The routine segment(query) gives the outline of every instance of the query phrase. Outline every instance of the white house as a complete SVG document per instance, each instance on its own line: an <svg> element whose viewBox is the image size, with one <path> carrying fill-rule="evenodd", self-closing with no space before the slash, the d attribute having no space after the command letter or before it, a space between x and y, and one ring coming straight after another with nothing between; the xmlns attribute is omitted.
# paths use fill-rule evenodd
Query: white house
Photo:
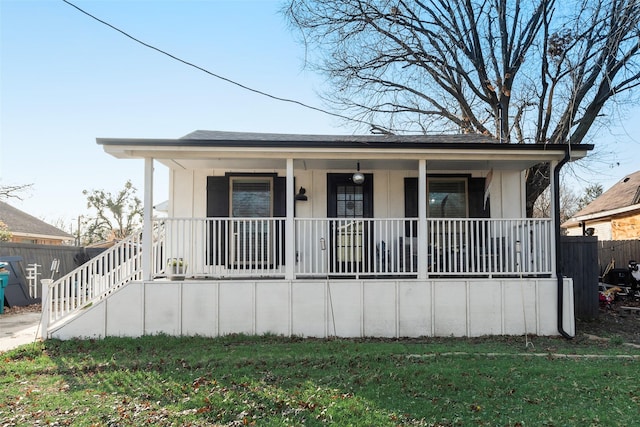
<svg viewBox="0 0 640 427"><path fill-rule="evenodd" d="M307 337L360 337L475 336L491 334L574 335L572 280L558 274L557 247L560 226L557 218L530 219L525 216L525 170L544 161L551 165L554 192L562 164L585 156L592 146L502 144L481 135L400 136L386 135L346 136L265 134L197 131L179 139L97 139L107 153L122 159L145 159L145 213L143 237L132 236L98 258L49 286L43 335L64 339L74 337L132 336L152 334L219 336L232 333L297 335ZM153 168L157 161L171 169L168 216L152 219Z"/></svg>

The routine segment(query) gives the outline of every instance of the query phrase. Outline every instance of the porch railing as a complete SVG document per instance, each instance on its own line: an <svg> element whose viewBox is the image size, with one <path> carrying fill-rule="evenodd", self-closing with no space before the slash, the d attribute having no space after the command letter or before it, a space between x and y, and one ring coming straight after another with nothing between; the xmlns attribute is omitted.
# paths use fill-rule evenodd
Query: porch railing
<svg viewBox="0 0 640 427"><path fill-rule="evenodd" d="M274 277L284 275L284 249L285 245L284 234L284 218L169 218L159 220L158 235L158 245L154 255L154 275L170 277L174 275L173 264L179 263L184 267L178 276L195 277Z"/></svg>
<svg viewBox="0 0 640 427"><path fill-rule="evenodd" d="M552 224L550 219L429 219L428 224L428 271L433 274L446 275L466 274L471 275L552 275Z"/></svg>
<svg viewBox="0 0 640 427"><path fill-rule="evenodd" d="M296 218L293 239L285 237L285 218L167 218L160 221L157 248L154 252L154 277L173 276L172 265L178 263L185 267L179 274L188 277L232 278L237 277L283 277L285 273L285 246L292 243L295 250L295 277L364 276L416 276L419 266L417 219L398 218L384 219L314 219ZM550 219L427 219L426 263L428 276L552 275L552 228Z"/></svg>
<svg viewBox="0 0 640 427"><path fill-rule="evenodd" d="M138 233L122 240L96 257L51 284L49 288L47 297L48 311L48 321L49 325L88 306L93 302L103 298L130 281L142 279L142 254L141 237Z"/></svg>

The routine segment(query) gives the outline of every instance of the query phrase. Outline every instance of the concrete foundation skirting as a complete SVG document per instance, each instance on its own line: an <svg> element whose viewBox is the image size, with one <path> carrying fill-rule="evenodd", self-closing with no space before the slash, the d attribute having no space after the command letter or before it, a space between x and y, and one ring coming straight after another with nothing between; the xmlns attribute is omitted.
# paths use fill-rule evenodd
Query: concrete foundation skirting
<svg viewBox="0 0 640 427"><path fill-rule="evenodd" d="M371 280L321 280L287 281L283 280L223 281L188 280L179 282L163 281L137 282L129 284L102 301L94 304L62 326L48 332L48 336L61 339L115 336L136 336L159 334L213 337L237 333L313 337L391 337L513 335L557 335L557 282L554 278L524 279L503 279ZM564 330L574 335L572 279L564 279Z"/></svg>

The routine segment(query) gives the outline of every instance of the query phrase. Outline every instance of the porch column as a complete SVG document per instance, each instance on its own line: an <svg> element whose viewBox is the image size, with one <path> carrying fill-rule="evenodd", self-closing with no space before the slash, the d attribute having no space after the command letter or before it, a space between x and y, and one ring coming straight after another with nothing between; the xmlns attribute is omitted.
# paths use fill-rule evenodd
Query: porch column
<svg viewBox="0 0 640 427"><path fill-rule="evenodd" d="M418 258L417 267L418 268L417 275L418 279L426 279L428 270L428 250L427 213L427 194L426 171L426 159L420 159L419 162L418 193L418 229L417 254Z"/></svg>
<svg viewBox="0 0 640 427"><path fill-rule="evenodd" d="M555 273L557 272L556 255L556 239L558 238L555 230L559 229L555 219L559 216L555 214L560 207L556 205L555 195L559 184L555 179L555 175L554 171L558 165L558 161L552 161L550 165L550 192L551 208L550 212L552 220L551 226L552 226L551 234L553 237L553 241L551 245L551 271Z"/></svg>
<svg viewBox="0 0 640 427"><path fill-rule="evenodd" d="M286 208L285 231L285 279L290 280L294 279L295 271L295 237L294 233L295 229L294 222L294 176L293 159L288 157L286 164Z"/></svg>
<svg viewBox="0 0 640 427"><path fill-rule="evenodd" d="M144 189L144 197L142 243L142 276L143 280L151 280L153 275L152 248L152 229L153 207L153 158L145 158Z"/></svg>

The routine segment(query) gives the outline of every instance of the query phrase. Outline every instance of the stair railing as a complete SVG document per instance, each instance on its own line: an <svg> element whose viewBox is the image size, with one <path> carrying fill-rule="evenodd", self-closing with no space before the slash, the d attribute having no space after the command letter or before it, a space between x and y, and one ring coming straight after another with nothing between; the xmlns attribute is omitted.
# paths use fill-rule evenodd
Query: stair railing
<svg viewBox="0 0 640 427"><path fill-rule="evenodd" d="M49 283L46 298L43 291L43 304L47 305L45 312L48 316L48 322L49 327L102 299L129 282L142 279L142 241L140 233L136 233L120 241L110 248L56 281L45 280L42 284Z"/></svg>

